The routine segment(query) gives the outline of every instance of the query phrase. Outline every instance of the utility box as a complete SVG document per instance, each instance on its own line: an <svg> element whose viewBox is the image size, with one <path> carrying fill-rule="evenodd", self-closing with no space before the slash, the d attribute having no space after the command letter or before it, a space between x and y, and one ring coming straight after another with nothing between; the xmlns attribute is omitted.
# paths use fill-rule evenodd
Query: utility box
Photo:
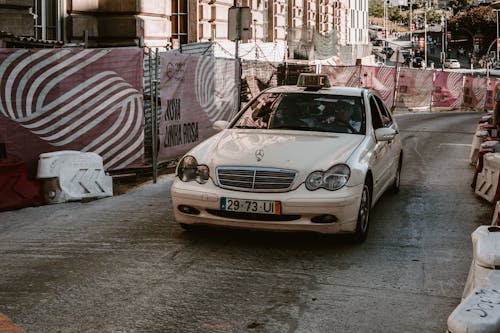
<svg viewBox="0 0 500 333"><path fill-rule="evenodd" d="M90 152L70 151L57 151L59 152L44 153L39 156L37 178L41 180L43 194L45 202L50 204L71 201L78 201L83 199L108 197L113 195L112 177L105 174L104 170L102 157L95 153Z"/></svg>

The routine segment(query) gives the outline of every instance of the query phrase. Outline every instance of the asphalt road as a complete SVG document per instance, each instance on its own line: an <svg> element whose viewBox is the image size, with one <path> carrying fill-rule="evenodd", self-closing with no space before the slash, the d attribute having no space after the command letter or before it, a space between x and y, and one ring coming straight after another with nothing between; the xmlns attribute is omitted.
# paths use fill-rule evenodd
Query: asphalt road
<svg viewBox="0 0 500 333"><path fill-rule="evenodd" d="M169 195L171 176L162 176L157 184L148 184L126 194L85 203L67 203L0 213L0 330L8 328L13 332L274 332L314 333L337 332L445 332L448 316L459 303L472 256L470 233L480 225L489 223L493 207L475 196L470 186L473 170L468 164L470 145L479 113L405 114L398 117L405 151L400 193L384 195L373 211L371 228L367 241L361 245L351 244L343 238L303 234L282 234L251 232L207 231L193 234L183 231L173 220Z"/></svg>

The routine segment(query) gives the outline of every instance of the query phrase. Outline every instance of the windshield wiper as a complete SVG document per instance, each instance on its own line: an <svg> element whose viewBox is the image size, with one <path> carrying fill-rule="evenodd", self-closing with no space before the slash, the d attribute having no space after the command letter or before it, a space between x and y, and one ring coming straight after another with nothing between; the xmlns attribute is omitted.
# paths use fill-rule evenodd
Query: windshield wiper
<svg viewBox="0 0 500 333"><path fill-rule="evenodd" d="M244 129L256 129L261 127L252 126L240 125L236 125L238 126L234 126L233 128Z"/></svg>
<svg viewBox="0 0 500 333"><path fill-rule="evenodd" d="M317 131L317 129L305 126L276 126L278 127L273 127L270 129L284 129L295 130L312 131Z"/></svg>

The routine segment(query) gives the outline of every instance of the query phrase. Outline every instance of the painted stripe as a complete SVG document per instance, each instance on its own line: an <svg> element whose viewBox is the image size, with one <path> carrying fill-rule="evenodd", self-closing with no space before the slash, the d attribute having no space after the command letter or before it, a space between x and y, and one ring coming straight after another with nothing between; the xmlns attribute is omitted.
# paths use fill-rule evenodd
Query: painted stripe
<svg viewBox="0 0 500 333"><path fill-rule="evenodd" d="M24 126L31 129L40 128L44 126L49 126L52 122L57 122L62 124L70 121L88 108L92 108L95 104L99 104L109 96L101 94L101 90L106 86L102 85L100 90L91 90L83 96L75 99L73 101L62 108L46 114L42 117L38 118L33 118L34 122L29 124L23 123ZM117 84L114 88L119 88ZM83 101L90 99L92 99L86 102Z"/></svg>

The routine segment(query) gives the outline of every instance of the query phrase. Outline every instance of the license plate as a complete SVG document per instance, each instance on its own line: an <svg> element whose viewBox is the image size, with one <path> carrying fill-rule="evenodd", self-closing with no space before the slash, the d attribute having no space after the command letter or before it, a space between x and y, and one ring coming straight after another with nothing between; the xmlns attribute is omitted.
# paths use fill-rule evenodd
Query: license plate
<svg viewBox="0 0 500 333"><path fill-rule="evenodd" d="M264 200L257 200L241 199L222 197L221 200L221 210L224 211L245 212L248 213L273 214L280 214L281 210L280 201Z"/></svg>

